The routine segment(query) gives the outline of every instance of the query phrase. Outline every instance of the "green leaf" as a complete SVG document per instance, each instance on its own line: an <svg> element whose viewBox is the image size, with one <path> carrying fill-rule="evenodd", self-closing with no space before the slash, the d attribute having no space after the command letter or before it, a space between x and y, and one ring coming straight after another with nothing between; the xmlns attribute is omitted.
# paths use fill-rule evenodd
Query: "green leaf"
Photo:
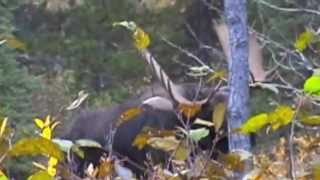
<svg viewBox="0 0 320 180"><path fill-rule="evenodd" d="M47 171L39 171L34 174L28 177L28 180L54 180L54 177L50 176Z"/></svg>
<svg viewBox="0 0 320 180"><path fill-rule="evenodd" d="M0 170L0 180L9 180L7 176Z"/></svg>
<svg viewBox="0 0 320 180"><path fill-rule="evenodd" d="M197 142L201 140L203 138L207 137L209 134L209 130L206 128L197 128L199 129L190 130L189 135L189 137L193 140Z"/></svg>
<svg viewBox="0 0 320 180"><path fill-rule="evenodd" d="M314 76L312 76L305 81L304 86L304 91L309 94L314 95L320 96L320 77L318 76L312 75Z"/></svg>
<svg viewBox="0 0 320 180"><path fill-rule="evenodd" d="M58 145L51 141L47 139L40 137L36 137L34 138L24 138L18 141L12 148L9 152L9 155L13 156L32 155L46 155L57 158L59 161L63 160L64 156Z"/></svg>

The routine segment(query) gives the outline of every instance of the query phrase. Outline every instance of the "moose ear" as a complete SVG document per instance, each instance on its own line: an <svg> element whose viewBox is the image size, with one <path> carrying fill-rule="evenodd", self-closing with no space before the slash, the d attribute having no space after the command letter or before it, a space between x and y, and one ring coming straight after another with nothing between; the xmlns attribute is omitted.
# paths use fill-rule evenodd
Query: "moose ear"
<svg viewBox="0 0 320 180"><path fill-rule="evenodd" d="M141 105L140 105L142 109L148 109L150 108L159 110L170 111L174 110L174 106L172 102L168 99L163 97L158 96L154 96L154 97L149 98L143 101Z"/></svg>

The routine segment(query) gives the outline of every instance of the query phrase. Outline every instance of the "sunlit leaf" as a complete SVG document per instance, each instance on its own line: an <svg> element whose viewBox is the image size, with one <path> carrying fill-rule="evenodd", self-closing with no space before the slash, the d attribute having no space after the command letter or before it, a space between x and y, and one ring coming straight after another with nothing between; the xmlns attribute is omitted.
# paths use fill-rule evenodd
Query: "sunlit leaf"
<svg viewBox="0 0 320 180"><path fill-rule="evenodd" d="M52 131L50 127L46 127L41 131L41 135L40 133L41 137L42 137L50 140L52 136Z"/></svg>
<svg viewBox="0 0 320 180"><path fill-rule="evenodd" d="M226 103L224 102L221 102L217 103L214 107L214 108L212 116L212 120L214 124L215 130L217 133L221 127L223 123L225 118L226 108Z"/></svg>
<svg viewBox="0 0 320 180"><path fill-rule="evenodd" d="M193 140L197 142L206 137L209 135L209 130L206 128L200 128L196 129L193 129L189 131L189 137Z"/></svg>
<svg viewBox="0 0 320 180"><path fill-rule="evenodd" d="M9 151L9 155L14 156L33 155L46 155L51 156L56 158L60 161L63 160L63 153L62 153L57 145L51 141L47 139L40 137L35 137L33 138L26 138L20 139L17 143L13 145L12 149Z"/></svg>
<svg viewBox="0 0 320 180"><path fill-rule="evenodd" d="M57 172L57 168L58 160L56 158L52 157L50 157L48 163L47 172L50 174L48 175L55 176Z"/></svg>
<svg viewBox="0 0 320 180"><path fill-rule="evenodd" d="M277 130L278 128L286 125L292 122L295 111L291 108L288 106L278 106L273 112L269 113L268 118L270 124L273 130Z"/></svg>
<svg viewBox="0 0 320 180"><path fill-rule="evenodd" d="M300 34L295 42L294 46L295 48L296 49L301 52L307 48L308 46L312 41L314 37L314 35L312 31L308 29L306 31Z"/></svg>
<svg viewBox="0 0 320 180"><path fill-rule="evenodd" d="M2 122L1 123L0 132L0 136L1 138L4 133L6 128L6 127L8 119L9 118L4 118Z"/></svg>
<svg viewBox="0 0 320 180"><path fill-rule="evenodd" d="M54 176L55 176L57 171L56 167L58 163L58 159L54 158L55 157L50 157L48 161L48 166L47 170L49 174L49 175Z"/></svg>
<svg viewBox="0 0 320 180"><path fill-rule="evenodd" d="M54 177L50 176L47 171L39 171L34 174L28 177L28 180L54 180Z"/></svg>
<svg viewBox="0 0 320 180"><path fill-rule="evenodd" d="M258 132L261 128L265 127L268 123L268 115L266 113L262 113L257 115L256 115L250 118L243 124L241 126L239 129L240 132L246 134L254 133Z"/></svg>
<svg viewBox="0 0 320 180"><path fill-rule="evenodd" d="M193 124L197 125L201 125L209 127L214 127L214 126L213 122L208 121L197 118L194 122Z"/></svg>
<svg viewBox="0 0 320 180"><path fill-rule="evenodd" d="M36 118L35 117L34 122L38 128L39 127L40 129L44 128L44 121L38 118Z"/></svg>
<svg viewBox="0 0 320 180"><path fill-rule="evenodd" d="M140 50L143 49L147 48L150 44L150 38L148 34L141 29L142 28L137 27L133 34L134 42L135 47Z"/></svg>
<svg viewBox="0 0 320 180"><path fill-rule="evenodd" d="M136 23L132 21L123 21L119 22L115 22L112 24L114 27L118 26L122 26L126 28L131 31L134 31L137 27Z"/></svg>

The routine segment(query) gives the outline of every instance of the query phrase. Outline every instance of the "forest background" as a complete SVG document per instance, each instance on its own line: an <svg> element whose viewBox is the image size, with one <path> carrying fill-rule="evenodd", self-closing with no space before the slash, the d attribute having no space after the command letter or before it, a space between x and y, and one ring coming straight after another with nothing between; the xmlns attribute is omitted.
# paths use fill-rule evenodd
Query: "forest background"
<svg viewBox="0 0 320 180"><path fill-rule="evenodd" d="M152 42L150 49L158 58L160 63L172 78L178 82L198 82L198 78L187 75L189 68L199 65L190 55L191 53L215 70L221 72L227 69L227 64L220 44L214 31L214 21L223 21L223 6L221 1L215 0L92 0L0 0L0 40L5 39L7 43L1 44L0 53L0 117L9 117L11 125L16 126L16 137L28 136L36 131L32 121L33 117L43 117L49 114L59 117L66 127L70 123L73 113L60 111L73 101L81 90L89 93L89 97L84 106L92 108L109 106L122 101L136 93L152 81L151 73L138 54L132 44L131 36L125 36L124 30L112 28L112 23L124 20L133 20L142 27L151 36ZM306 48L298 52L295 44L298 38L302 33L310 31L318 31L320 21L319 14L305 11L307 9L320 9L320 2L316 0L303 1L299 0L286 0L282 1L272 0L250 0L248 4L248 14L250 30L256 34L260 44L263 49L264 69L271 74L270 81L301 90L304 81L310 74L310 66L319 67L319 45L317 41L307 43ZM252 90L251 114L255 114L270 110L278 104L295 102L294 93L283 91L277 94L266 90ZM28 167L27 163L20 164L22 171ZM61 127L57 132L66 130ZM13 164L18 162L9 162Z"/></svg>

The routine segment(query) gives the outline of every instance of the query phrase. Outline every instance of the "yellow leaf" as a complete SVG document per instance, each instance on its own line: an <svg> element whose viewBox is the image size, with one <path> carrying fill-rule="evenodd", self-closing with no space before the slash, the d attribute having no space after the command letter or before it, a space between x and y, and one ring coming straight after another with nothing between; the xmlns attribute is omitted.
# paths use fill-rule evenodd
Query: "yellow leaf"
<svg viewBox="0 0 320 180"><path fill-rule="evenodd" d="M186 145L180 144L177 148L174 153L174 159L177 160L183 161L187 160L188 157L190 153L190 149L185 146Z"/></svg>
<svg viewBox="0 0 320 180"><path fill-rule="evenodd" d="M49 140L52 138L52 131L50 127L45 127L42 131L40 135L42 135L40 136Z"/></svg>
<svg viewBox="0 0 320 180"><path fill-rule="evenodd" d="M119 126L124 123L129 121L135 117L142 113L142 109L138 107L133 107L135 108L131 108L127 110L120 115L120 119L117 122L117 126Z"/></svg>
<svg viewBox="0 0 320 180"><path fill-rule="evenodd" d="M57 165L58 163L58 159L53 157L50 157L48 163L48 167L53 167Z"/></svg>
<svg viewBox="0 0 320 180"><path fill-rule="evenodd" d="M213 72L215 73L211 73L213 74L209 77L208 82L211 82L217 80L221 80L226 79L227 73L225 70L220 70L218 71Z"/></svg>
<svg viewBox="0 0 320 180"><path fill-rule="evenodd" d="M47 139L40 137L34 137L32 138L26 138L20 139L17 143L13 145L12 149L9 151L9 155L13 156L34 155L46 155L52 157L54 157L61 161L63 160L64 156L63 152L60 150L58 145Z"/></svg>
<svg viewBox="0 0 320 180"><path fill-rule="evenodd" d="M288 106L278 106L273 112L269 113L268 118L269 123L270 123L273 130L277 130L279 127L284 126L292 122L295 111L291 108Z"/></svg>
<svg viewBox="0 0 320 180"><path fill-rule="evenodd" d="M314 38L314 34L312 33L313 32L307 29L305 32L301 33L295 42L294 46L295 48L296 49L301 52L306 49L309 44L311 43Z"/></svg>
<svg viewBox="0 0 320 180"><path fill-rule="evenodd" d="M146 134L138 134L134 140L132 144L134 146L135 146L140 150L144 148L148 143L148 139L151 138Z"/></svg>
<svg viewBox="0 0 320 180"><path fill-rule="evenodd" d="M38 118L36 118L35 117L34 122L38 128L39 127L40 129L44 128L44 121Z"/></svg>
<svg viewBox="0 0 320 180"><path fill-rule="evenodd" d="M149 141L149 139L154 138L158 138L171 137L176 135L176 131L172 130L161 130L155 129L148 127L146 127L141 130L141 131L136 137L133 142L132 145L137 147L139 149L143 149L145 145L147 145Z"/></svg>
<svg viewBox="0 0 320 180"><path fill-rule="evenodd" d="M141 29L142 28L137 27L134 32L133 35L134 43L137 49L139 49L139 50L147 48L150 44L150 38L148 34Z"/></svg>
<svg viewBox="0 0 320 180"><path fill-rule="evenodd" d="M4 119L1 124L0 133L0 137L2 137L2 135L3 135L6 128L6 123L7 125L8 118L4 118Z"/></svg>
<svg viewBox="0 0 320 180"><path fill-rule="evenodd" d="M268 124L268 115L266 113L262 113L260 114L259 114L250 118L242 125L241 126L239 130L242 133L247 134L251 133L255 133Z"/></svg>
<svg viewBox="0 0 320 180"><path fill-rule="evenodd" d="M319 163L315 163L312 168L313 179L315 180L319 180L320 178L320 163L318 162Z"/></svg>
<svg viewBox="0 0 320 180"><path fill-rule="evenodd" d="M167 152L176 150L180 143L174 136L169 136L167 137L161 137L163 138L155 137L149 138L147 142L150 146L156 149L159 149Z"/></svg>
<svg viewBox="0 0 320 180"><path fill-rule="evenodd" d="M17 36L11 35L6 35L4 36L7 41L6 41L9 47L14 49L23 50L23 51L27 50L27 48L26 44L16 37Z"/></svg>
<svg viewBox="0 0 320 180"><path fill-rule="evenodd" d="M54 180L54 179L53 177L49 175L47 171L39 171L34 174L28 177L28 180Z"/></svg>
<svg viewBox="0 0 320 180"><path fill-rule="evenodd" d="M47 169L48 174L53 177L55 176L57 171L56 167L51 167L50 165Z"/></svg>
<svg viewBox="0 0 320 180"><path fill-rule="evenodd" d="M320 116L318 115L313 115L315 116L311 116L301 117L300 122L307 125L320 125Z"/></svg>
<svg viewBox="0 0 320 180"><path fill-rule="evenodd" d="M217 104L216 104L214 108L214 110L212 116L213 124L214 122L215 131L218 132L222 125L223 124L226 111L226 103L222 102L221 102Z"/></svg>

